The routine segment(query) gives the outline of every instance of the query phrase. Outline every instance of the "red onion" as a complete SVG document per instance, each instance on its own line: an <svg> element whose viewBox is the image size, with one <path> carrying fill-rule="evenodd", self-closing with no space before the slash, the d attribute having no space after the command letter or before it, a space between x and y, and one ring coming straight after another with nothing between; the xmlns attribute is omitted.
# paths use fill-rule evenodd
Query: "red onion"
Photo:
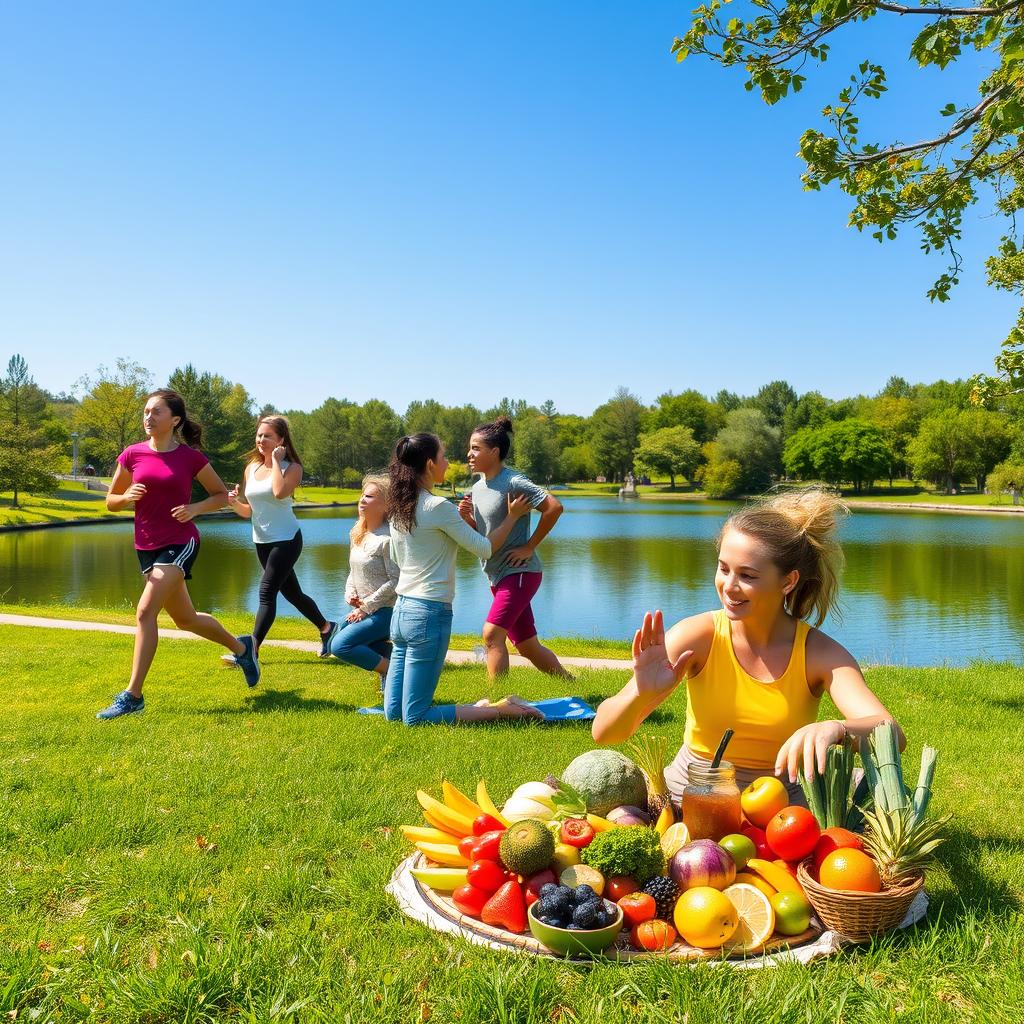
<svg viewBox="0 0 1024 1024"><path fill-rule="evenodd" d="M736 870L735 863L728 852L712 840L703 839L694 841L680 848L672 858L670 866L671 877L685 890L700 886L708 886L721 890L735 882Z"/></svg>

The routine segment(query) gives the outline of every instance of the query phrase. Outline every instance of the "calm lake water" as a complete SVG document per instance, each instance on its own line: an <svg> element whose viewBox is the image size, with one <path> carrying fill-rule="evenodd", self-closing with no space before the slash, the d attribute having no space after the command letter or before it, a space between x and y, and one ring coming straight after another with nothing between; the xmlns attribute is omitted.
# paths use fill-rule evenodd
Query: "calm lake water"
<svg viewBox="0 0 1024 1024"><path fill-rule="evenodd" d="M824 627L864 662L915 665L964 664L976 659L1021 660L1024 655L1024 518L863 511L848 518L841 535L847 560L842 592L842 619ZM546 577L534 605L540 634L628 639L646 608L662 607L668 621L718 606L713 584L715 557L713 541L730 505L578 498L567 500L565 513L541 549ZM133 607L141 588L130 523L0 534L0 594L3 600ZM237 519L201 521L202 549L190 588L198 608L212 610L256 609L259 570L247 523ZM301 515L305 549L297 568L303 585L331 618L342 608L352 509L307 512ZM460 554L454 623L455 632L478 633L491 600L477 561ZM298 614L282 600L281 614Z"/></svg>

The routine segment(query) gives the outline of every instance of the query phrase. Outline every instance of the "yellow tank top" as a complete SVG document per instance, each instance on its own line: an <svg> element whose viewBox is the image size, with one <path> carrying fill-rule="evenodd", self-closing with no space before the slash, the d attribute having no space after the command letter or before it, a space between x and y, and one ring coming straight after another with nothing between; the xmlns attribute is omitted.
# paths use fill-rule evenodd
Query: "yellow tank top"
<svg viewBox="0 0 1024 1024"><path fill-rule="evenodd" d="M773 682L763 682L752 677L740 666L733 648L730 623L723 609L713 613L715 631L709 655L700 672L686 681L688 700L684 743L696 755L711 759L727 727L734 730L725 758L741 768L773 769L781 744L799 728L816 721L820 698L811 693L806 676L805 648L809 625L799 619L789 663L781 677Z"/></svg>

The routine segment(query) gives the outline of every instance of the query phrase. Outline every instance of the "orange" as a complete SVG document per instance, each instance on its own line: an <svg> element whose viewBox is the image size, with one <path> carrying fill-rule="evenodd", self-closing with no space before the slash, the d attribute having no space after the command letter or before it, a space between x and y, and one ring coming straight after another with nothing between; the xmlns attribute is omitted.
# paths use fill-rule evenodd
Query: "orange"
<svg viewBox="0 0 1024 1024"><path fill-rule="evenodd" d="M730 899L719 890L705 886L687 890L678 898L673 915L677 931L688 944L695 947L707 949L720 947L731 939L739 927L739 914Z"/></svg>
<svg viewBox="0 0 1024 1024"><path fill-rule="evenodd" d="M875 862L863 851L855 849L838 849L824 857L819 870L819 880L821 885L827 888L840 890L876 893L881 890L881 880Z"/></svg>

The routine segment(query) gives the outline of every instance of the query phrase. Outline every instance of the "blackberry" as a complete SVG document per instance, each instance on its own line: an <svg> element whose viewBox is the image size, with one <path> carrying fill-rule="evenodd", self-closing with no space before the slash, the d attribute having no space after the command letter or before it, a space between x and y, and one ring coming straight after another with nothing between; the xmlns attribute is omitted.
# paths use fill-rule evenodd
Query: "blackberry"
<svg viewBox="0 0 1024 1024"><path fill-rule="evenodd" d="M575 908L572 917L573 923L584 929L590 929L595 927L596 913L597 905L592 902L587 902Z"/></svg>
<svg viewBox="0 0 1024 1024"><path fill-rule="evenodd" d="M657 917L667 920L671 920L675 903L680 893L680 887L672 878L664 876L656 876L648 881L642 888L643 892L650 895L655 899Z"/></svg>
<svg viewBox="0 0 1024 1024"><path fill-rule="evenodd" d="M579 906L592 900L597 895L594 889L588 884L584 883L576 888L574 892L574 903Z"/></svg>

